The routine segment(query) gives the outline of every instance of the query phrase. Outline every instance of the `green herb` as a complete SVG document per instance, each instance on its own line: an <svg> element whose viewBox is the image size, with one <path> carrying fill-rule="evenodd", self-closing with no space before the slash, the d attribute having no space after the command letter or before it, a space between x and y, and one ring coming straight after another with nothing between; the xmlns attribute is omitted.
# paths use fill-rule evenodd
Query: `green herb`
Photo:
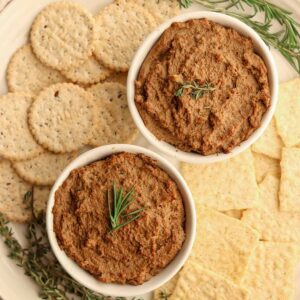
<svg viewBox="0 0 300 300"><path fill-rule="evenodd" d="M259 34L266 44L275 48L279 51L300 75L300 34L299 32L300 24L291 17L292 13L276 5L264 0L179 0L180 6L186 8L190 6L194 2L202 5L212 11L219 12L226 14L239 19L254 29ZM281 30L274 32L272 28L274 20L281 26ZM246 6L247 7L253 10L250 14L236 12L236 10L240 10L245 11ZM264 14L264 21L257 21L253 18L259 14Z"/></svg>
<svg viewBox="0 0 300 300"><path fill-rule="evenodd" d="M9 251L8 256L16 262L18 266L24 269L26 275L32 278L39 287L40 288L39 295L41 299L56 300L67 300L72 299L76 296L83 300L108 300L113 298L107 297L94 292L81 285L67 274L62 268L52 253L47 237L44 221L42 220L35 220L27 226L27 232L26 236L28 244L26 248L22 247L15 237L4 215L0 213L0 235L2 238ZM126 300L122 297L118 297L117 300ZM131 300L142 300L142 298L134 298Z"/></svg>
<svg viewBox="0 0 300 300"><path fill-rule="evenodd" d="M31 208L32 196L32 191L27 191L24 195L23 199L23 203L26 204L26 209L30 209Z"/></svg>
<svg viewBox="0 0 300 300"><path fill-rule="evenodd" d="M109 216L111 227L110 232L117 230L123 227L132 222L140 217L140 213L146 208L141 208L126 214L125 212L126 210L134 200L133 196L134 192L133 187L124 197L123 194L124 190L122 186L118 192L116 186L117 184L113 183L113 207L111 207L110 200L110 192L108 192L108 200Z"/></svg>
<svg viewBox="0 0 300 300"><path fill-rule="evenodd" d="M191 81L193 82L187 82L183 83L181 87L175 91L175 96L180 97L183 95L185 89L190 90L191 90L189 94L193 99L197 100L205 95L206 93L214 91L215 89L212 84L206 81L205 83L201 85L195 81Z"/></svg>
<svg viewBox="0 0 300 300"><path fill-rule="evenodd" d="M168 294L167 294L166 290L160 290L159 293L159 299L162 300L168 300L168 299L170 295Z"/></svg>

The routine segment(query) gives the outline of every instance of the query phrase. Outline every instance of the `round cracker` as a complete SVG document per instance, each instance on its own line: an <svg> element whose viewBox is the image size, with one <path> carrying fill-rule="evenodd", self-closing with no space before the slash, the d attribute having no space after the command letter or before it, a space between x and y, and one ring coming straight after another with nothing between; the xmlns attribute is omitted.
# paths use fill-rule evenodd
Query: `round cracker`
<svg viewBox="0 0 300 300"><path fill-rule="evenodd" d="M167 20L174 17L179 14L180 14L180 6L178 0L126 0L118 0L119 2L124 1L137 4L142 6L145 8L154 16L157 23L158 24L162 23Z"/></svg>
<svg viewBox="0 0 300 300"><path fill-rule="evenodd" d="M50 4L39 13L34 22L31 29L30 39L31 41L33 50L37 57L45 64L59 70L67 69L72 67L76 67L85 62L92 53L93 49L94 33L94 20L92 16L85 8L78 4L63 1Z"/></svg>
<svg viewBox="0 0 300 300"><path fill-rule="evenodd" d="M33 52L30 44L26 44L17 50L10 60L7 71L7 82L9 91L14 92L23 92L36 94L49 85L66 81L66 78L58 71L44 65L37 59Z"/></svg>
<svg viewBox="0 0 300 300"><path fill-rule="evenodd" d="M42 216L46 213L47 204L49 196L51 189L51 187L45 186L34 186L33 189L33 213L36 218L38 218Z"/></svg>
<svg viewBox="0 0 300 300"><path fill-rule="evenodd" d="M129 143L133 141L137 133L137 129L132 119L127 103L126 88L124 85L114 82L98 83L87 90L94 96L94 106L98 116L98 120L93 129L93 137L90 144L93 146L98 146L106 144L123 143Z"/></svg>
<svg viewBox="0 0 300 300"><path fill-rule="evenodd" d="M94 55L107 67L116 71L124 72L128 70L135 52L146 36L156 25L155 19L146 9L139 5L133 3L121 2L115 2L102 9L95 19L96 21L96 37Z"/></svg>
<svg viewBox="0 0 300 300"><path fill-rule="evenodd" d="M62 72L64 76L71 80L72 82L81 84L86 85L97 83L101 81L106 79L111 73L111 70L105 67L93 56L92 56L90 57L89 57L87 61L86 61L78 67L71 68L67 70L63 70Z"/></svg>
<svg viewBox="0 0 300 300"><path fill-rule="evenodd" d="M39 144L43 145L44 148L56 153L62 153L71 152L79 149L89 142L90 136L90 128L92 128L94 121L94 116L92 96L82 88L70 83L63 83L50 86L42 91L33 103L29 111L28 122L32 133Z"/></svg>
<svg viewBox="0 0 300 300"><path fill-rule="evenodd" d="M31 185L20 179L12 167L9 161L3 159L0 163L0 212L4 214L9 221L22 223L31 221L32 217L32 211L31 206L32 198L30 197L24 199L25 194L32 191Z"/></svg>
<svg viewBox="0 0 300 300"><path fill-rule="evenodd" d="M47 151L32 159L13 163L13 166L19 176L28 182L32 184L41 185L52 185L63 170L76 156L76 153L55 154Z"/></svg>
<svg viewBox="0 0 300 300"><path fill-rule="evenodd" d="M27 122L27 114L30 106L33 100L32 96L21 93L10 93L0 97L0 155L11 160L25 160L36 156L42 152L43 148L36 143L29 129Z"/></svg>

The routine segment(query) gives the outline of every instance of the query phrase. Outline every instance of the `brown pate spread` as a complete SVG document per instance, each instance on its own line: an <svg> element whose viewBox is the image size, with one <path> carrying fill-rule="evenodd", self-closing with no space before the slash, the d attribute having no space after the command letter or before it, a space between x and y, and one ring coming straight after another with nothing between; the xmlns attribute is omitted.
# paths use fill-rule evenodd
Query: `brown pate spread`
<svg viewBox="0 0 300 300"><path fill-rule="evenodd" d="M185 214L183 200L176 184L165 171L158 167L157 162L141 154L118 153L84 167L73 170L60 188L56 191L53 211L54 219L54 229L61 249L81 267L90 273L100 281L111 283L127 283L135 285L141 284L157 274L171 262L181 248L185 238ZM108 204L108 191L112 191L113 181L117 187L123 186L125 194L134 186L134 200L127 209L127 213L145 206L138 219L115 231L110 232L110 228Z"/></svg>
<svg viewBox="0 0 300 300"><path fill-rule="evenodd" d="M146 127L159 139L169 143L186 152L195 152L204 155L208 155L222 152L227 153L249 137L255 129L259 127L263 116L270 105L270 93L266 66L261 57L255 53L253 43L251 39L240 34L233 29L228 28L206 19L199 19L180 23L174 23L165 31L149 53L142 65L136 83L136 90L135 99L137 107ZM215 89L196 100L190 95L190 91L185 91L180 98L174 94L183 83L194 81L201 85L209 81Z"/></svg>

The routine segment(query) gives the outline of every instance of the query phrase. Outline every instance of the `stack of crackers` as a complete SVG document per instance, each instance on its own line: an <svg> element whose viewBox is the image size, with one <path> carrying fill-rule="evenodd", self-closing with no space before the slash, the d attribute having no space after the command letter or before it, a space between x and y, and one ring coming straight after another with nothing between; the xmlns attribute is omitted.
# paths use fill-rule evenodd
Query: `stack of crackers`
<svg viewBox="0 0 300 300"><path fill-rule="evenodd" d="M159 3L155 0L118 0L100 10L95 17L82 6L73 2L54 2L43 9L37 16L32 25L28 42L13 54L7 68L7 81L9 93L0 97L0 208L0 212L5 214L10 221L21 222L29 222L33 217L32 200L35 214L39 214L44 211L51 187L62 170L80 153L92 147L116 143L131 143L135 138L137 131L132 119L127 105L126 90L126 80L128 68L136 50L146 36L158 24L179 13L178 1L163 0Z"/></svg>
<svg viewBox="0 0 300 300"><path fill-rule="evenodd" d="M226 161L209 165L199 165L181 164L181 171L191 190L197 205L197 236L191 257L178 275L165 285L155 292L154 299L196 299L207 300L217 299L240 300L244 299L255 300L293 300L295 291L295 273L297 265L300 261L300 96L300 78L280 85L279 102L275 116L265 133L251 148L238 156Z"/></svg>

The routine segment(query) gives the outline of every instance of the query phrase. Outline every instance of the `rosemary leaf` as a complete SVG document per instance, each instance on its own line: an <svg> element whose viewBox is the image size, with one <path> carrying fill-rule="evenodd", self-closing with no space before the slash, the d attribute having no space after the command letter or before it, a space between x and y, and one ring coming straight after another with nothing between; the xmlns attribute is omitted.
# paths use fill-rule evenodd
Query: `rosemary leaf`
<svg viewBox="0 0 300 300"><path fill-rule="evenodd" d="M126 214L125 212L126 210L134 200L133 196L134 192L133 187L124 197L123 194L124 190L122 186L118 192L114 181L113 186L113 207L111 207L109 196L109 190L108 193L108 205L110 225L111 226L110 233L121 228L132 222L140 217L140 213L146 208L141 208Z"/></svg>
<svg viewBox="0 0 300 300"><path fill-rule="evenodd" d="M201 85L196 81L191 81L193 82L186 82L182 84L180 88L176 90L175 95L175 96L180 97L183 95L184 90L190 90L189 96L190 95L193 99L197 100L202 97L209 92L211 92L215 90L215 89L212 84L206 81L205 83Z"/></svg>

